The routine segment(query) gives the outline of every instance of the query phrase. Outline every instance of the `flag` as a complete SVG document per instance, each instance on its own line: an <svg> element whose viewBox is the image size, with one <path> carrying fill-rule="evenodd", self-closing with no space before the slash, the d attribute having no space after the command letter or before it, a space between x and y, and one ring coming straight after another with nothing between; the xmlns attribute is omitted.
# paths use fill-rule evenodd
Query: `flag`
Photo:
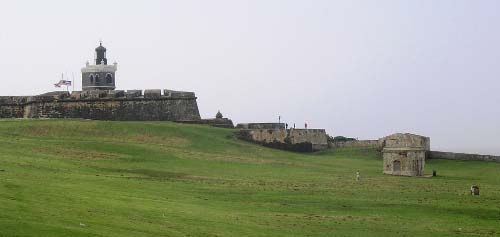
<svg viewBox="0 0 500 237"><path fill-rule="evenodd" d="M67 80L61 80L57 83L53 85L56 87L67 86L71 86L72 84L72 82Z"/></svg>

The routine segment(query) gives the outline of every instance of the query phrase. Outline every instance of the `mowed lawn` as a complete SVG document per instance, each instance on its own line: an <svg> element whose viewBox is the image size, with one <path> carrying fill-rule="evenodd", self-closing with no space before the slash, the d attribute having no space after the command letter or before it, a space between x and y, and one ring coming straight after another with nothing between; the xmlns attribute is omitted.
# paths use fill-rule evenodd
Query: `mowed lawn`
<svg viewBox="0 0 500 237"><path fill-rule="evenodd" d="M232 136L233 130L163 122L115 122L72 120L0 120L0 236L470 236L500 236L500 164L496 163L435 160L427 161L426 172L438 171L438 178L413 178L382 175L382 157L374 150L350 149L334 150L311 154L301 154L270 149L237 140ZM469 189L472 184L480 185L481 195L477 197L469 196ZM361 174L361 182L357 184L353 178L357 169Z"/></svg>

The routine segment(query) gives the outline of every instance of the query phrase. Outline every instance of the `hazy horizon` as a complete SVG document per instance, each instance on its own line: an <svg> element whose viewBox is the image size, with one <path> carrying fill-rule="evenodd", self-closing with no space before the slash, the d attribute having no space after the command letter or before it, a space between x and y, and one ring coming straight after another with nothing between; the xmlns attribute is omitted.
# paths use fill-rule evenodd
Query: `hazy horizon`
<svg viewBox="0 0 500 237"><path fill-rule="evenodd" d="M397 1L393 0L369 1L136 1L11 1L3 3L0 12L2 31L0 38L0 67L2 71L0 95L34 95L56 90L53 85L63 74L75 75L77 91L81 89L80 69L94 57L94 50L102 38L109 62L118 62L116 77L117 89L166 89L194 91L198 98L198 104L202 118L214 117L218 109L235 122L277 122L280 115L284 122L302 127L306 121L310 128L325 128L331 136L341 135L363 139L375 139L397 132L409 132L431 137L432 150L500 155L499 95L500 55L500 1L488 0Z"/></svg>

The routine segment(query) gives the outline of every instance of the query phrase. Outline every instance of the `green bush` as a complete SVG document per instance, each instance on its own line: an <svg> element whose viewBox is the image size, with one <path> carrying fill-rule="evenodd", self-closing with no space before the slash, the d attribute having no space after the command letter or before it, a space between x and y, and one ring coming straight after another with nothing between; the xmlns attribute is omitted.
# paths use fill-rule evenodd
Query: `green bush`
<svg viewBox="0 0 500 237"><path fill-rule="evenodd" d="M329 136L328 138L328 142L333 143L333 142L337 142L354 141L358 139L352 138L341 136L334 136L336 137Z"/></svg>

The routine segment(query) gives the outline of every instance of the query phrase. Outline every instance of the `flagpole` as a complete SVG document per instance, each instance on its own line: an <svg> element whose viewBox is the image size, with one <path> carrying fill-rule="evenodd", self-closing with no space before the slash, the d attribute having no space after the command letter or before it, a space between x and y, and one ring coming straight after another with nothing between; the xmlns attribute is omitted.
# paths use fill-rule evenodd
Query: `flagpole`
<svg viewBox="0 0 500 237"><path fill-rule="evenodd" d="M69 94L69 89L67 83L68 82L65 83L67 91ZM68 72L67 75L68 77ZM66 79L66 81L67 81L67 80Z"/></svg>

